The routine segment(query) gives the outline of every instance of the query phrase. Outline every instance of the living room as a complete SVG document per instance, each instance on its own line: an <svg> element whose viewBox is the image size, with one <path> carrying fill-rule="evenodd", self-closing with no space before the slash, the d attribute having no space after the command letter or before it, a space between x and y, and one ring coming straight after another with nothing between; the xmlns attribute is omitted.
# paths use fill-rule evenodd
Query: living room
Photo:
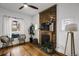
<svg viewBox="0 0 79 59"><path fill-rule="evenodd" d="M0 3L0 29L1 27L0 32L0 41L1 39L0 46L0 55L7 56L5 55L12 56L16 56L20 55L25 56L48 56L46 55L51 56L59 56L63 55L61 56L69 55L67 56L73 55L78 56L79 54L79 50L78 52L79 47L78 44L79 46L78 41L79 43L78 38L79 33L78 31L79 27L78 24L79 25L78 21L79 23L79 18L78 14L79 16L78 10L79 12L79 4L77 3L65 3L67 4L63 3ZM72 48L75 48L75 53L71 54L71 42L72 41L68 40L65 54L64 54L66 43L67 37L67 33L69 33L70 28L67 30L65 30L67 24L73 24L73 23L77 25L77 29L78 30L74 30L72 31L76 31L74 34L75 47ZM27 53L19 54L19 53L15 54L14 52L20 48L24 48L26 50L24 51L23 49L21 50ZM73 36L68 35L69 39ZM36 50L39 51L34 54L35 50ZM36 49L32 51L33 48ZM51 25L52 24L51 28L49 25ZM74 44L73 42L72 46ZM4 40L6 39L7 41ZM30 50L31 52L29 52ZM23 52L19 52L21 53ZM48 40L49 39L51 40ZM9 52L6 52L7 51Z"/></svg>

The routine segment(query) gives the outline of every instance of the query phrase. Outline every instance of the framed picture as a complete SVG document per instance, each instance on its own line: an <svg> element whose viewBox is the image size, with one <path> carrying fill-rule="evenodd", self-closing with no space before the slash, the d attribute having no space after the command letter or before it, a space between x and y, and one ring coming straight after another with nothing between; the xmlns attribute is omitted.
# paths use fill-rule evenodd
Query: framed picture
<svg viewBox="0 0 79 59"><path fill-rule="evenodd" d="M19 31L20 29L20 23L17 21L12 21L12 31Z"/></svg>

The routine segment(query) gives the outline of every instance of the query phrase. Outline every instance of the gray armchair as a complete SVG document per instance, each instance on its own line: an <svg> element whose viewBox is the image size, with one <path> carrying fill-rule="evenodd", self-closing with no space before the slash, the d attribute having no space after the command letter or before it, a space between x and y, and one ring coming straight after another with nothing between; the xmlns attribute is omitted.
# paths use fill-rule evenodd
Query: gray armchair
<svg viewBox="0 0 79 59"><path fill-rule="evenodd" d="M3 44L2 43L2 48L9 46L10 38L7 36L1 36L0 39Z"/></svg>

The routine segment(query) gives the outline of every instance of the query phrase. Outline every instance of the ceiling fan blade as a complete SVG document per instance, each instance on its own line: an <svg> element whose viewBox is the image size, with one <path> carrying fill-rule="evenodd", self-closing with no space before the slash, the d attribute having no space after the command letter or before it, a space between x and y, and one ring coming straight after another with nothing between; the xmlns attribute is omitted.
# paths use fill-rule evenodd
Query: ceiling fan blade
<svg viewBox="0 0 79 59"><path fill-rule="evenodd" d="M38 9L38 8L32 5L27 5L30 7L34 9Z"/></svg>
<svg viewBox="0 0 79 59"><path fill-rule="evenodd" d="M22 6L18 9L20 10L25 7L23 6Z"/></svg>
<svg viewBox="0 0 79 59"><path fill-rule="evenodd" d="M30 5L26 3L23 4L28 5L26 6L30 7L34 9L38 9L38 8L32 5Z"/></svg>

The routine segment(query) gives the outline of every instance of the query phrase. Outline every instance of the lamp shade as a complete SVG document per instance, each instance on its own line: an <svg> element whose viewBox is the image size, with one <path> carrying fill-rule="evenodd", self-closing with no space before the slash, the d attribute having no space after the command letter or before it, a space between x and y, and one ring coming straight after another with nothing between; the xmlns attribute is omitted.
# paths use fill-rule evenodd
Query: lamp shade
<svg viewBox="0 0 79 59"><path fill-rule="evenodd" d="M67 24L65 28L65 31L77 31L78 30L77 25L77 24L70 23L72 24Z"/></svg>

